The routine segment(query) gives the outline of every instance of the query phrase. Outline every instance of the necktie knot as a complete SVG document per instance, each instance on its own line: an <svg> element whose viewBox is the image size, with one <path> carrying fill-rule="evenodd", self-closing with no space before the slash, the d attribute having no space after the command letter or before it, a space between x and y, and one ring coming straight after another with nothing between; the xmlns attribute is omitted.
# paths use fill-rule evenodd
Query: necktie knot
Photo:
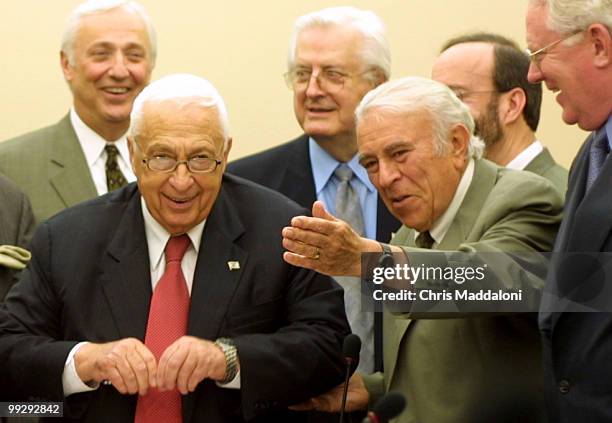
<svg viewBox="0 0 612 423"><path fill-rule="evenodd" d="M429 231L424 231L418 235L415 241L416 246L419 248L431 249L435 241L431 235Z"/></svg>
<svg viewBox="0 0 612 423"><path fill-rule="evenodd" d="M185 234L179 236L171 237L168 241L165 248L165 254L166 264L172 261L176 261L181 262L185 253L189 246L191 242L189 237Z"/></svg>
<svg viewBox="0 0 612 423"><path fill-rule="evenodd" d="M107 160L111 160L116 161L116 158L119 153L117 148L116 145L112 144L106 144L105 149L107 156Z"/></svg>
<svg viewBox="0 0 612 423"><path fill-rule="evenodd" d="M339 178L342 182L347 182L351 180L353 175L353 171L346 164L342 164L338 166L334 172L335 176Z"/></svg>

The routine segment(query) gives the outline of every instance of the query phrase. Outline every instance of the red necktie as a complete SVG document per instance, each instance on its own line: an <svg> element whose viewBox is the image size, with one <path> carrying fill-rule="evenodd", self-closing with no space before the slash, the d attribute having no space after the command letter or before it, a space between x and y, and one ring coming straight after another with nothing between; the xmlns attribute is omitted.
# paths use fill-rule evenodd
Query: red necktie
<svg viewBox="0 0 612 423"><path fill-rule="evenodd" d="M190 299L185 279L181 267L181 261L191 241L186 234L169 239L165 249L166 268L153 293L151 303L145 338L145 344L152 352L158 361L167 347L186 333ZM138 398L135 419L135 423L182 423L182 417L181 394L176 390L161 392L156 389L149 389L147 394Z"/></svg>

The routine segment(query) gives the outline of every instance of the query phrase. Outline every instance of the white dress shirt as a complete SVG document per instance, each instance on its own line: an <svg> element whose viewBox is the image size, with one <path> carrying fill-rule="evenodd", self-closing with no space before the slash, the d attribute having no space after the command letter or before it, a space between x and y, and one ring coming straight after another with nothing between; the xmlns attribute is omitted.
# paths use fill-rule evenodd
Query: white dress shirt
<svg viewBox="0 0 612 423"><path fill-rule="evenodd" d="M473 177L475 164L473 159L470 159L467 167L460 180L452 200L445 212L433 224L429 231L431 236L434 241L432 248L436 247L443 240L451 225L460 207L471 184ZM419 234L420 233L415 231L415 241Z"/></svg>
<svg viewBox="0 0 612 423"><path fill-rule="evenodd" d="M524 170L527 165L532 161L544 150L544 145L538 140L536 140L520 153L511 161L504 167L515 170Z"/></svg>
<svg viewBox="0 0 612 423"><path fill-rule="evenodd" d="M164 249L171 235L155 219L149 211L143 198L141 196L141 204L145 227L150 266L152 286L153 291L163 274L166 267ZM192 242L182 259L181 266L188 290L191 296L194 275L201 239L206 219L186 232ZM62 376L63 391L65 396L76 393L94 390L98 388L99 384L88 385L80 379L76 371L74 356L78 349L88 342L80 342L70 352L67 358ZM235 389L240 389L240 370L234 379L225 385L217 383L220 387Z"/></svg>
<svg viewBox="0 0 612 423"><path fill-rule="evenodd" d="M105 149L106 144L115 144L119 152L117 158L118 166L128 183L136 180L130 164L129 153L126 136L124 135L115 141L109 142L104 139L98 134L84 123L73 108L70 109L70 119L86 159L98 196L108 192L106 177L106 163L107 155Z"/></svg>

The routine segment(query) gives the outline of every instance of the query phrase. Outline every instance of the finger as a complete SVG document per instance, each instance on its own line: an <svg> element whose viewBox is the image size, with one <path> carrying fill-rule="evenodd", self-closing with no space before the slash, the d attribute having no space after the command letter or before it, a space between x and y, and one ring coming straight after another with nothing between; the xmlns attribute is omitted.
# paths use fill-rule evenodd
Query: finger
<svg viewBox="0 0 612 423"><path fill-rule="evenodd" d="M149 386L149 379L148 368L146 364L139 353L136 348L131 349L127 352L126 359L136 379L137 390L140 395L145 395Z"/></svg>
<svg viewBox="0 0 612 423"><path fill-rule="evenodd" d="M292 253L287 251L283 253L283 259L288 263L294 266L300 267L308 269L317 271L317 272L329 275L326 271L327 269L325 268L320 260L315 260L311 258L305 257L301 255Z"/></svg>
<svg viewBox="0 0 612 423"><path fill-rule="evenodd" d="M164 353L160 362L165 358L166 358L163 377L161 380L160 386L165 390L171 390L176 387L177 375L187 355L186 349L180 343L174 342Z"/></svg>
<svg viewBox="0 0 612 423"><path fill-rule="evenodd" d="M293 227L318 233L322 235L328 235L334 231L339 221L332 221L320 218L314 217L300 216L292 217L291 224Z"/></svg>
<svg viewBox="0 0 612 423"><path fill-rule="evenodd" d="M185 395L190 391L189 386L189 382L192 375L198 364L198 359L197 354L194 350L193 346L190 346L187 354L181 366L177 375L176 384L178 391Z"/></svg>
<svg viewBox="0 0 612 423"><path fill-rule="evenodd" d="M287 238L283 238L282 243L283 247L287 250L291 252L311 259L316 260L320 257L321 252L321 248L311 245L307 244Z"/></svg>
<svg viewBox="0 0 612 423"><path fill-rule="evenodd" d="M107 369L107 378L112 385L122 394L127 394L128 392L127 387L124 382L122 377L116 368L112 367Z"/></svg>
<svg viewBox="0 0 612 423"><path fill-rule="evenodd" d="M312 216L317 218L321 218L325 220L335 221L336 219L334 216L327 211L323 202L318 200L313 203L312 212Z"/></svg>
<svg viewBox="0 0 612 423"><path fill-rule="evenodd" d="M149 387L155 388L157 386L156 382L157 374L157 364L156 359L153 353L142 343L137 350L147 368L148 379Z"/></svg>
<svg viewBox="0 0 612 423"><path fill-rule="evenodd" d="M313 410L314 408L314 403L311 399L301 403L293 405L288 407L290 410L297 411L306 411Z"/></svg>
<svg viewBox="0 0 612 423"><path fill-rule="evenodd" d="M115 354L115 366L121 377L126 387L127 393L134 394L138 392L138 382L135 374L131 366L126 357L127 353L124 353L120 355Z"/></svg>
<svg viewBox="0 0 612 423"><path fill-rule="evenodd" d="M196 366L191 373L187 382L187 388L189 392L193 392L201 381L210 376L211 372L211 361L209 356L202 354L206 354L206 349L200 351L200 354L196 354Z"/></svg>
<svg viewBox="0 0 612 423"><path fill-rule="evenodd" d="M328 239L328 236L317 232L302 229L294 227L285 227L282 231L283 237L312 246L320 247L324 245Z"/></svg>

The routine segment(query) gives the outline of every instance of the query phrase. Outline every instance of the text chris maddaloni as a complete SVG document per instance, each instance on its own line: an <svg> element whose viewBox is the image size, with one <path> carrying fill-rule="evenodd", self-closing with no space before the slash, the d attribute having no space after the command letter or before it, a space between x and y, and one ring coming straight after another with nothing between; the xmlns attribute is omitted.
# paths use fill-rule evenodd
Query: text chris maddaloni
<svg viewBox="0 0 612 423"><path fill-rule="evenodd" d="M488 289L484 287L477 288L470 286L469 282L475 281L482 282L486 276L487 263L480 266L449 266L445 267L421 265L413 266L406 264L397 264L394 266L373 268L371 282L389 289L376 289L372 291L372 298L376 301L424 301L428 302L449 301L488 301L492 302L503 301L522 301L522 290L505 290L494 288Z"/></svg>

